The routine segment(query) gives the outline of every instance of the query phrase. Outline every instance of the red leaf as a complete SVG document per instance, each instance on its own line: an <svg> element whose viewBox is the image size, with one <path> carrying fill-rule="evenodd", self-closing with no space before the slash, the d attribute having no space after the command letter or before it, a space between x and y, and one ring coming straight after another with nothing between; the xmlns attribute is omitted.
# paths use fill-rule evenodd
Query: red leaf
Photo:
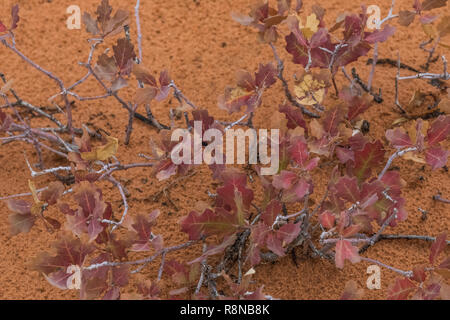
<svg viewBox="0 0 450 320"><path fill-rule="evenodd" d="M367 95L362 96L354 95L350 88L347 87L339 92L339 97L347 103L348 107L347 119L350 121L354 119L359 115L365 111L370 107L371 102Z"/></svg>
<svg viewBox="0 0 450 320"><path fill-rule="evenodd" d="M316 32L315 32L311 38L310 43L310 47L312 48L316 48L321 47L326 43L329 41L329 37L328 30L325 28L321 28Z"/></svg>
<svg viewBox="0 0 450 320"><path fill-rule="evenodd" d="M450 257L447 257L439 266L439 268L448 269L450 269Z"/></svg>
<svg viewBox="0 0 450 320"><path fill-rule="evenodd" d="M101 195L100 190L96 188L93 184L86 182L81 182L77 187L74 194L74 198L82 209L84 216L88 216L93 214L95 209L96 203L101 200Z"/></svg>
<svg viewBox="0 0 450 320"><path fill-rule="evenodd" d="M94 35L96 35L100 32L97 21L93 18L91 16L89 13L85 12L82 17L82 20L86 27L86 31Z"/></svg>
<svg viewBox="0 0 450 320"><path fill-rule="evenodd" d="M94 67L94 71L102 80L106 80L112 82L116 77L118 71L117 70L117 66L114 57L109 57L105 54L103 54L99 56L96 66Z"/></svg>
<svg viewBox="0 0 450 320"><path fill-rule="evenodd" d="M0 21L0 32L4 32L8 30L4 24Z"/></svg>
<svg viewBox="0 0 450 320"><path fill-rule="evenodd" d="M341 269L344 267L344 263L346 259L352 262L352 263L356 263L360 262L361 258L358 254L358 248L352 245L350 241L346 240L339 240L336 245L336 249L335 260L336 266Z"/></svg>
<svg viewBox="0 0 450 320"><path fill-rule="evenodd" d="M259 69L255 74L255 83L257 87L261 89L264 88L268 88L276 82L276 78L277 70L272 64L273 63L269 63L265 65L261 64L259 65Z"/></svg>
<svg viewBox="0 0 450 320"><path fill-rule="evenodd" d="M305 180L303 179L299 181L298 181L296 185L290 189L283 192L283 195L281 201L284 202L289 203L296 202L301 200L308 194L312 193L312 185Z"/></svg>
<svg viewBox="0 0 450 320"><path fill-rule="evenodd" d="M336 147L336 154L340 162L344 164L348 162L349 161L353 161L354 163L354 151L350 150L346 148L338 147Z"/></svg>
<svg viewBox="0 0 450 320"><path fill-rule="evenodd" d="M351 203L355 203L360 200L361 195L358 186L357 179L354 177L351 178L347 176L343 176L345 177L341 177L335 185L336 192L336 196L337 196Z"/></svg>
<svg viewBox="0 0 450 320"><path fill-rule="evenodd" d="M307 132L307 128L306 123L303 117L301 110L292 106L291 105L286 103L287 104L281 105L279 107L279 111L280 113L284 113L287 120L288 120L287 125L288 129L294 129L297 127L301 127L305 129L305 132Z"/></svg>
<svg viewBox="0 0 450 320"><path fill-rule="evenodd" d="M237 216L226 211L219 207L216 213L209 209L207 209L201 214L194 211L190 212L188 216L184 217L181 222L181 230L189 235L189 240L197 240L204 236L217 235L221 236L233 233L236 229L238 225Z"/></svg>
<svg viewBox="0 0 450 320"><path fill-rule="evenodd" d="M10 199L7 201L7 205L10 210L16 213L24 215L31 214L31 208L32 204L27 201L19 199Z"/></svg>
<svg viewBox="0 0 450 320"><path fill-rule="evenodd" d="M120 71L120 75L129 75L132 69L133 61L136 57L133 44L126 38L123 38L118 40L116 45L113 46L114 56L115 61Z"/></svg>
<svg viewBox="0 0 450 320"><path fill-rule="evenodd" d="M388 291L388 295L387 299L392 300L403 300L407 299L410 293L416 289L416 286L410 279L406 278L397 278L394 284L389 287Z"/></svg>
<svg viewBox="0 0 450 320"><path fill-rule="evenodd" d="M105 294L102 299L103 300L119 300L120 298L120 288L118 287L111 287Z"/></svg>
<svg viewBox="0 0 450 320"><path fill-rule="evenodd" d="M295 137L288 148L288 151L290 156L296 163L302 167L306 167L306 162L309 156L308 147L304 137Z"/></svg>
<svg viewBox="0 0 450 320"><path fill-rule="evenodd" d="M427 163L427 164L431 166L433 170L444 167L446 165L448 156L449 155L449 151L438 147L439 148L429 148L425 150L425 159Z"/></svg>
<svg viewBox="0 0 450 320"><path fill-rule="evenodd" d="M154 222L156 218L157 218L159 214L159 210L155 210L148 216L140 214L135 218L135 223L131 226L136 232L137 236L137 240L133 243L132 250L135 251L146 251L150 250L149 242L152 236L151 230L155 223Z"/></svg>
<svg viewBox="0 0 450 320"><path fill-rule="evenodd" d="M366 179L371 175L372 169L378 166L384 159L385 151L381 142L378 140L373 143L366 143L363 150L355 152L355 160L354 173L358 180L362 181Z"/></svg>
<svg viewBox="0 0 450 320"><path fill-rule="evenodd" d="M443 233L439 235L436 238L435 242L431 245L429 260L432 265L435 261L435 260L439 255L446 247L447 243L447 241L446 243L447 233Z"/></svg>
<svg viewBox="0 0 450 320"><path fill-rule="evenodd" d="M350 45L342 48L337 52L334 65L335 68L348 65L350 63L358 60L362 56L366 56L371 49L370 45L366 42L359 42L356 44Z"/></svg>
<svg viewBox="0 0 450 320"><path fill-rule="evenodd" d="M445 7L446 5L447 0L424 0L422 4L422 10L424 11L428 11L436 8Z"/></svg>
<svg viewBox="0 0 450 320"><path fill-rule="evenodd" d="M362 226L353 224L349 226L342 231L341 236L345 238L348 238L354 235L360 231Z"/></svg>
<svg viewBox="0 0 450 320"><path fill-rule="evenodd" d="M294 33L291 32L288 36L285 37L286 43L286 51L290 53L291 54L293 58L293 62L296 64L302 64L305 68L308 62L308 47L304 44L302 43L306 43L306 39L303 38L303 35L300 36L300 42L299 40Z"/></svg>
<svg viewBox="0 0 450 320"><path fill-rule="evenodd" d="M413 22L417 12L404 10L399 12L399 24L403 26L408 26Z"/></svg>
<svg viewBox="0 0 450 320"><path fill-rule="evenodd" d="M365 40L370 43L383 42L385 41L391 36L395 33L396 28L392 26L388 25L386 25L382 31L378 30L376 30L365 37Z"/></svg>
<svg viewBox="0 0 450 320"><path fill-rule="evenodd" d="M441 141L445 140L450 133L450 116L441 115L433 122L427 132L426 140L427 140L429 146L433 146Z"/></svg>
<svg viewBox="0 0 450 320"><path fill-rule="evenodd" d="M221 97L220 95L218 104L219 108L226 110L231 114L231 113L240 111L242 106L247 106L246 112L250 112L254 110L261 102L259 97L254 91L250 91L250 92L240 89L240 87L235 88L231 87L227 87L224 94Z"/></svg>
<svg viewBox="0 0 450 320"><path fill-rule="evenodd" d="M45 252L38 255L34 260L33 264L33 269L42 272L46 274L63 269L65 270L68 266L73 265L82 266L87 255L94 251L94 247L91 245L82 243L80 239L64 236L52 245L56 250L56 256L51 256Z"/></svg>
<svg viewBox="0 0 450 320"><path fill-rule="evenodd" d="M46 202L50 205L52 205L56 203L59 198L63 193L65 191L65 187L64 186L60 181L56 181L49 184L48 188L40 193L38 198L42 201Z"/></svg>
<svg viewBox="0 0 450 320"><path fill-rule="evenodd" d="M330 211L325 211L319 215L319 221L322 226L327 229L330 229L334 227L335 225L335 215Z"/></svg>
<svg viewBox="0 0 450 320"><path fill-rule="evenodd" d="M298 223L289 223L284 225L280 228L277 230L276 234L278 238L282 241L283 247L289 244L294 240L296 239L299 234L301 230L301 224L300 222Z"/></svg>
<svg viewBox="0 0 450 320"><path fill-rule="evenodd" d="M27 214L13 213L8 216L8 218L10 225L10 231L12 236L16 235L20 233L28 233L35 223L36 217L30 213L31 214Z"/></svg>
<svg viewBox="0 0 450 320"><path fill-rule="evenodd" d="M323 125L325 132L329 133L332 137L336 136L338 132L338 126L341 121L342 121L343 117L342 111L340 107L336 105L336 107L330 109L326 112L324 116Z"/></svg>
<svg viewBox="0 0 450 320"><path fill-rule="evenodd" d="M272 183L273 186L278 189L287 189L291 188L294 182L297 178L297 175L293 172L285 170L282 170L280 174L274 176Z"/></svg>
<svg viewBox="0 0 450 320"><path fill-rule="evenodd" d="M112 8L109 4L109 1L107 0L102 0L101 4L98 7L96 12L97 14L97 19L101 25L106 25L107 22L110 18L110 16L112 12Z"/></svg>
<svg viewBox="0 0 450 320"><path fill-rule="evenodd" d="M420 16L420 22L423 24L429 24L436 20L438 18L437 14L436 16L428 15L424 15Z"/></svg>
<svg viewBox="0 0 450 320"><path fill-rule="evenodd" d="M412 299L417 300L415 299L426 300L433 300L436 298L440 295L441 288L441 284L439 283L429 283L431 284L427 284L423 287L419 288L412 298Z"/></svg>
<svg viewBox="0 0 450 320"><path fill-rule="evenodd" d="M359 288L355 280L351 280L347 282L345 286L344 291L341 296L340 300L356 300L361 299L364 293L364 290Z"/></svg>
<svg viewBox="0 0 450 320"><path fill-rule="evenodd" d="M128 265L123 265L116 267L112 268L112 280L115 286L123 287L127 285L129 281L130 270Z"/></svg>
<svg viewBox="0 0 450 320"><path fill-rule="evenodd" d="M205 252L199 257L187 263L190 265L190 264L199 263L206 259L207 257L218 254L222 253L225 249L234 244L237 238L236 234L234 234L224 239L219 245L215 245L208 248L206 252Z"/></svg>
<svg viewBox="0 0 450 320"><path fill-rule="evenodd" d="M19 6L17 3L16 5L12 7L11 12L12 19L11 26L10 30L15 30L13 29L17 28L17 25L20 19L19 14Z"/></svg>
<svg viewBox="0 0 450 320"><path fill-rule="evenodd" d="M282 207L281 203L277 200L273 199L267 206L261 217L265 224L269 226L272 226L277 217L281 212Z"/></svg>
<svg viewBox="0 0 450 320"><path fill-rule="evenodd" d="M424 282L425 281L427 276L426 275L425 266L421 265L423 266L418 266L413 268L413 276L411 279L420 283Z"/></svg>
<svg viewBox="0 0 450 320"><path fill-rule="evenodd" d="M266 244L268 249L270 250L278 256L281 257L285 255L285 250L283 247L282 241L273 233L269 233L267 237L267 242Z"/></svg>
<svg viewBox="0 0 450 320"><path fill-rule="evenodd" d="M408 134L405 133L402 129L398 128L394 129L390 129L386 131L386 137L387 139L394 147L399 148L411 147L413 144Z"/></svg>
<svg viewBox="0 0 450 320"><path fill-rule="evenodd" d="M359 132L348 139L348 143L351 148L351 150L355 151L359 151L362 150L368 141L368 138L365 136L360 132Z"/></svg>

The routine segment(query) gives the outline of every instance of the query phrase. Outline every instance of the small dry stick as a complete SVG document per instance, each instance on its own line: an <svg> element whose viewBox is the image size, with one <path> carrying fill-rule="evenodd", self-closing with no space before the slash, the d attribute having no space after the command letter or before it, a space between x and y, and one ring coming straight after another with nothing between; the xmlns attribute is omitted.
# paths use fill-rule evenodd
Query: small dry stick
<svg viewBox="0 0 450 320"><path fill-rule="evenodd" d="M442 202L448 204L450 204L450 200L442 198L440 194L435 195L433 196L433 200Z"/></svg>

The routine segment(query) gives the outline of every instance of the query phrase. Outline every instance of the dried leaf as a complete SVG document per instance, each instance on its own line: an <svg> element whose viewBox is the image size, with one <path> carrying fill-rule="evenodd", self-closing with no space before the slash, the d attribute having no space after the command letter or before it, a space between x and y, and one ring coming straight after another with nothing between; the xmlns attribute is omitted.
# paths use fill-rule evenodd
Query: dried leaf
<svg viewBox="0 0 450 320"><path fill-rule="evenodd" d="M107 138L108 142L104 145L99 147L97 147L93 150L89 152L81 152L81 156L83 160L88 160L93 161L97 160L104 161L108 159L112 156L116 154L118 147L118 139L113 137L107 136Z"/></svg>

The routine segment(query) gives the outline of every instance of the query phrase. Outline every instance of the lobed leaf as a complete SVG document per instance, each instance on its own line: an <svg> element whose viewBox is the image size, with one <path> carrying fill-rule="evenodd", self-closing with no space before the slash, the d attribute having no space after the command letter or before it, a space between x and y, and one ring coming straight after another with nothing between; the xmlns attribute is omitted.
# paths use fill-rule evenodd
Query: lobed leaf
<svg viewBox="0 0 450 320"><path fill-rule="evenodd" d="M345 260L349 260L353 263L358 263L361 259L358 253L358 248L354 246L353 246L351 242L347 240L339 240L336 245L335 262L336 266L341 269L344 267Z"/></svg>

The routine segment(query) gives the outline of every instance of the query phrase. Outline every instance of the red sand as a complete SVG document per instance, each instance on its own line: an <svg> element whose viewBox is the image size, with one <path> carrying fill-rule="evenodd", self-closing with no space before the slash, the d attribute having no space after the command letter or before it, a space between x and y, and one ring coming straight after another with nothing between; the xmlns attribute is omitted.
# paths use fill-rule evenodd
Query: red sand
<svg viewBox="0 0 450 320"><path fill-rule="evenodd" d="M257 43L254 31L236 24L229 15L233 11L246 13L253 0L149 0L142 3L141 16L143 35L144 64L153 70L168 69L172 77L187 96L220 120L229 120L227 114L217 108L217 99L227 84L233 84L236 70L243 69L255 70L259 62L272 62L270 47ZM39 64L61 77L65 83L72 83L84 75L85 70L76 63L87 60L88 52L87 34L84 30L68 30L65 24L67 6L77 3L83 11L94 12L98 2L93 0L1 0L0 17L5 21L12 4L19 2L21 20L16 35L18 48ZM28 264L37 253L48 249L56 235L47 233L45 227L39 223L29 233L11 237L9 231L7 206L1 201L0 246L0 299L73 299L78 297L77 291L62 291L53 287L37 272L30 271ZM281 299L334 299L339 297L347 281L354 278L360 287L365 288L367 263L348 265L340 271L329 261L301 259L297 268L288 256L273 264L257 266L255 280L265 286L265 293ZM150 170L140 169L117 175L132 194L129 200L131 214L159 208L162 212L155 233L162 233L168 245L185 242L187 237L179 231L177 221L191 210L198 200L208 201L207 190L214 190L207 168L198 168L196 175L177 184L170 189L171 198L179 209L173 207L163 196L153 202L153 196L171 181L159 182L150 176ZM406 160L395 162L408 186L404 189L409 215L408 220L389 232L403 234L436 235L449 229L450 206L432 201L432 197L439 189L446 198L450 197L449 173L442 170L421 169L421 165ZM118 158L126 164L137 160L137 153L149 153L148 140L157 135L156 130L136 121L130 146L123 145L127 114L112 98L100 101L75 103L74 114L75 124L92 123L120 139ZM38 105L48 105L47 99L59 90L54 83L2 47L0 51L0 71L14 81L14 87L21 97ZM26 192L29 175L23 156L23 150L34 160L34 150L25 144L8 144L0 149L0 196ZM394 240L379 242L363 255L409 271L415 264L427 262L430 244L419 241ZM370 136L380 139L398 115L393 104L395 68L379 66L375 75L374 86L382 88L385 102L375 105L363 115L371 124ZM395 58L399 50L403 62L416 67L426 61L426 55L417 45L426 39L418 24L413 24L410 28L399 27L392 39L380 45L380 58ZM257 110L254 121L257 127L268 127L273 109L284 100L280 84L267 92L262 106ZM358 1L325 0L320 3L327 11L328 26L342 11L359 11ZM382 290L365 290L365 299L383 299L386 295L386 287L397 277L393 272L382 269ZM177 103L173 98L153 106L153 112L162 123L169 123L168 109ZM423 81L402 83L401 100L408 101L414 89L418 87L428 90ZM330 169L325 168L314 177L318 185L314 200L319 200ZM79 88L80 95L100 95L103 91L92 81ZM119 213L120 198L116 190L107 186L104 194ZM201 250L198 246L170 256L183 260L191 258ZM133 11L134 1L110 0L112 7ZM363 79L367 79L369 68L363 59L355 65ZM366 4L378 4L384 17L387 13L391 0L378 0ZM279 41L278 46L287 64L288 78L295 69L282 48L283 44ZM156 277L157 264L148 267L142 277ZM412 0L397 1L396 10L410 8ZM56 166L64 163L47 153L44 160ZM49 178L41 177L34 180L38 187L45 185ZM428 220L422 221L418 206L428 211ZM431 71L441 72L441 65L437 63L431 66ZM131 98L126 89L119 93L125 98ZM97 53L111 46L110 42L101 46ZM314 2L305 1L306 13ZM131 24L132 36L135 36L135 25ZM62 218L55 210L49 214ZM435 11L444 14L448 7Z"/></svg>

